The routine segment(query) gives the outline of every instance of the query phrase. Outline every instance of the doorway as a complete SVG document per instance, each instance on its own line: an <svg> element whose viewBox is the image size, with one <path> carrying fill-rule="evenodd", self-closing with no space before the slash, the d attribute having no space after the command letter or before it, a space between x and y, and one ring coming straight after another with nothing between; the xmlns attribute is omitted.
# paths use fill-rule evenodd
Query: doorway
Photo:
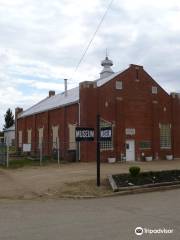
<svg viewBox="0 0 180 240"><path fill-rule="evenodd" d="M135 161L135 141L133 140L126 140L126 161Z"/></svg>

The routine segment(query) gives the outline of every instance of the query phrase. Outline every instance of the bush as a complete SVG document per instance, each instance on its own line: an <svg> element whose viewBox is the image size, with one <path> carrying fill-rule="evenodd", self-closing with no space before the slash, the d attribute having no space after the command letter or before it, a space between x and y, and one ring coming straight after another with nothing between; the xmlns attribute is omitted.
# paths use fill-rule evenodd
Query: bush
<svg viewBox="0 0 180 240"><path fill-rule="evenodd" d="M137 177L139 175L140 171L140 167L136 166L133 166L129 168L129 172L132 177Z"/></svg>

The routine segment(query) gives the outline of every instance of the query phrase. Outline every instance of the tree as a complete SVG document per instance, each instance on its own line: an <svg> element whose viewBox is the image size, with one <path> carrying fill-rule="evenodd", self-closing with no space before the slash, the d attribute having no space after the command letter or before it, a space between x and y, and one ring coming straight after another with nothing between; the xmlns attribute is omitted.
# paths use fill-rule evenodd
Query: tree
<svg viewBox="0 0 180 240"><path fill-rule="evenodd" d="M15 121L14 120L14 116L10 108L6 111L6 115L5 113L4 118L5 120L4 129L6 129L12 126L13 124L14 126Z"/></svg>

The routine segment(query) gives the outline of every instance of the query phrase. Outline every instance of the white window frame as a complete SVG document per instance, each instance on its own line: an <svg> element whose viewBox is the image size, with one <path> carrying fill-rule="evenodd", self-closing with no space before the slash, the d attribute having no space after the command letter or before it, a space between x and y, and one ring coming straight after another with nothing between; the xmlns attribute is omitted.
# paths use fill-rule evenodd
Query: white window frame
<svg viewBox="0 0 180 240"><path fill-rule="evenodd" d="M163 149L171 149L172 145L171 138L171 124L159 124L160 126L160 148ZM167 135L168 134L170 135Z"/></svg>
<svg viewBox="0 0 180 240"><path fill-rule="evenodd" d="M116 83L116 90L122 90L123 88L123 84L121 80L117 80Z"/></svg>
<svg viewBox="0 0 180 240"><path fill-rule="evenodd" d="M42 127L43 128L39 128L38 131L38 144L39 148L42 146L43 142L43 140L44 128Z"/></svg>
<svg viewBox="0 0 180 240"><path fill-rule="evenodd" d="M76 150L76 146L78 145L76 145L75 134L76 124L70 124L68 125L69 129L69 150Z"/></svg>
<svg viewBox="0 0 180 240"><path fill-rule="evenodd" d="M59 125L54 125L56 126L52 126L52 148L54 149L58 149L59 141Z"/></svg>
<svg viewBox="0 0 180 240"><path fill-rule="evenodd" d="M21 129L18 133L18 144L19 148L21 148L23 143L22 140L22 131Z"/></svg>
<svg viewBox="0 0 180 240"><path fill-rule="evenodd" d="M27 143L30 144L32 143L32 129L28 129L27 132Z"/></svg>
<svg viewBox="0 0 180 240"><path fill-rule="evenodd" d="M157 86L152 86L152 94L157 94L158 93L158 89Z"/></svg>

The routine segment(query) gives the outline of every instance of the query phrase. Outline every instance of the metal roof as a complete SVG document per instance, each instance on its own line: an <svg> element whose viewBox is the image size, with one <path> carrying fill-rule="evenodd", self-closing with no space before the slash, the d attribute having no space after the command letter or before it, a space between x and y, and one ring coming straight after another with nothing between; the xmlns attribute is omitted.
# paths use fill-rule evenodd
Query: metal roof
<svg viewBox="0 0 180 240"><path fill-rule="evenodd" d="M64 92L50 97L47 97L38 103L34 105L26 110L19 114L18 118L20 118L46 111L61 107L61 106L70 105L79 101L79 87L77 87L67 91L67 96L65 96ZM116 72L118 73L114 73L109 76L104 78L100 78L96 80L95 81L97 85L97 87L100 87L108 82L122 72Z"/></svg>
<svg viewBox="0 0 180 240"><path fill-rule="evenodd" d="M21 113L20 112L19 118L24 117L42 112L60 107L60 106L72 104L79 101L79 87L77 87L67 91L67 96L65 96L64 92L59 94L53 95L55 96L48 97L44 99L38 103L26 110Z"/></svg>

